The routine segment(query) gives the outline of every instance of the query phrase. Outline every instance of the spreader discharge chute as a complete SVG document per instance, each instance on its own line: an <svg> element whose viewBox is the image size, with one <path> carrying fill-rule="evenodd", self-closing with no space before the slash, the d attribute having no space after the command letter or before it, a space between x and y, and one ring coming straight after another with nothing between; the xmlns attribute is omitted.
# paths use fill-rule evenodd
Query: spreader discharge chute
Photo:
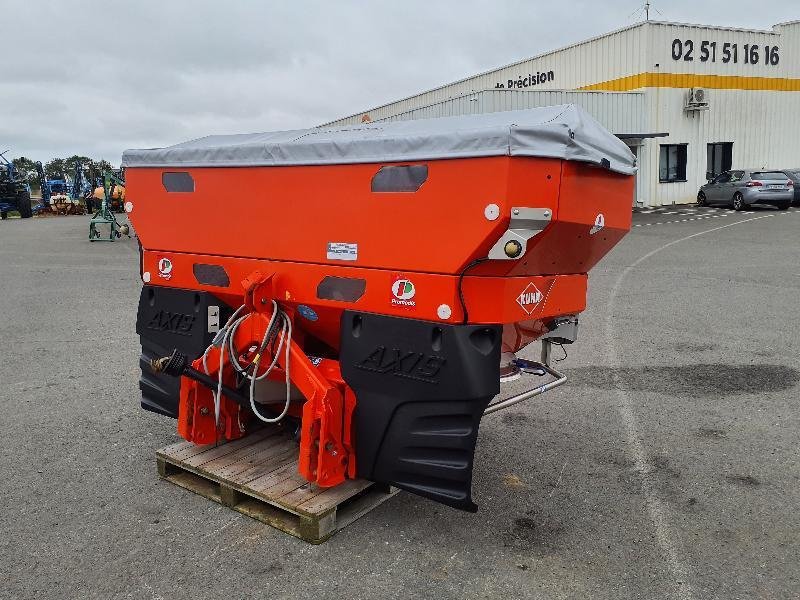
<svg viewBox="0 0 800 600"><path fill-rule="evenodd" d="M523 111L324 129L207 137L166 148L126 151L127 210L141 242L142 289L136 326L142 345L142 407L177 419L180 436L201 445L241 438L264 423L279 423L299 437L299 472L308 480L326 488L355 477L384 482L463 510L475 510L471 490L474 449L481 417L564 383L564 376L549 365L549 348L576 340L578 314L586 308L587 273L630 229L635 160L626 146L574 104ZM504 380L531 378L531 390L493 403ZM523 360L515 354L537 339L543 342L540 361Z"/></svg>

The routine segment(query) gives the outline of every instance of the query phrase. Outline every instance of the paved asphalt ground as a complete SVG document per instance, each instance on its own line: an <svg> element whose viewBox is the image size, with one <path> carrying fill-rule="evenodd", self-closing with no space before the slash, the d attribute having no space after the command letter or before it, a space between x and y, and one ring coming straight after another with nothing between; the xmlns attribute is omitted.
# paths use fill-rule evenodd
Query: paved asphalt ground
<svg viewBox="0 0 800 600"><path fill-rule="evenodd" d="M799 426L800 353L800 211L753 210L750 215L690 208L635 214L633 231L590 275L589 307L582 317L579 339L560 366L571 378L565 387L483 420L473 485L480 512L466 515L402 492L319 547L312 546L156 478L154 450L176 440L175 422L139 410L134 322L139 285L135 240L104 244L87 242L87 216L0 221L0 340L2 344L0 367L0 598L194 599L245 598L503 598L787 599L800 597L800 432ZM519 381L503 393L520 391Z"/></svg>

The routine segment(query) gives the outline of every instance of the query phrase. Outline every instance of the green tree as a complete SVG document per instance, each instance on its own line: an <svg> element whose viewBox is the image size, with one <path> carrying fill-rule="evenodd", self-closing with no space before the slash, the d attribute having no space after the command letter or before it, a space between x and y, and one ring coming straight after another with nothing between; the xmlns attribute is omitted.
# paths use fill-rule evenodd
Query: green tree
<svg viewBox="0 0 800 600"><path fill-rule="evenodd" d="M44 165L45 172L48 179L60 179L65 177L67 172L66 160L62 158L53 158Z"/></svg>
<svg viewBox="0 0 800 600"><path fill-rule="evenodd" d="M35 161L23 156L12 160L18 178L24 181L34 189L38 190L40 186L39 185L38 175Z"/></svg>
<svg viewBox="0 0 800 600"><path fill-rule="evenodd" d="M113 171L113 167L108 161L101 159L96 161L92 159L87 165L87 175L93 186L103 186L102 180L104 172Z"/></svg>
<svg viewBox="0 0 800 600"><path fill-rule="evenodd" d="M80 165L84 173L88 169L88 165L93 162L91 158L84 156L74 155L64 160L64 167L67 176L71 178L75 172L76 165Z"/></svg>
<svg viewBox="0 0 800 600"><path fill-rule="evenodd" d="M108 171L113 171L114 167L109 162L104 159L100 159L99 161L92 161L92 165L98 172L102 173Z"/></svg>

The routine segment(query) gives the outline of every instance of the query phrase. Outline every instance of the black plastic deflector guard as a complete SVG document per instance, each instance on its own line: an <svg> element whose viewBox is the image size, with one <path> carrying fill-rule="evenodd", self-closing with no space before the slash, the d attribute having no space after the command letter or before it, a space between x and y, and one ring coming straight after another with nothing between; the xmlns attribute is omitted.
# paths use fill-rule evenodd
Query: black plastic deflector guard
<svg viewBox="0 0 800 600"><path fill-rule="evenodd" d="M141 406L146 410L177 418L180 390L180 378L154 372L150 365L151 360L170 355L175 349L188 356L190 362L201 356L215 336L215 332L209 331L210 309L215 309L217 317L216 322L217 327L221 326L232 312L228 306L208 292L144 285L141 292L137 317L136 330L140 337L142 349L140 360L141 374L139 384L142 393Z"/></svg>
<svg viewBox="0 0 800 600"><path fill-rule="evenodd" d="M354 390L357 401L354 425L358 477L390 484L455 508L473 512L478 508L471 498L473 459L480 419L490 400L499 393L499 374L501 326L454 325L349 311L344 311L342 318L340 363L344 380Z"/></svg>

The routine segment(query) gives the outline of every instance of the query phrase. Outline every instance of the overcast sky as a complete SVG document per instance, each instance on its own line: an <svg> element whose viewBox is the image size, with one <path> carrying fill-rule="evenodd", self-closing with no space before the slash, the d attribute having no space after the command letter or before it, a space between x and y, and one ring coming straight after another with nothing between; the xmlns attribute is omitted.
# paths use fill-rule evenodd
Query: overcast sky
<svg viewBox="0 0 800 600"><path fill-rule="evenodd" d="M631 24L644 18L642 13L630 16L645 0L568 1L500 0L482 2L425 0L356 1L131 0L0 0L0 151L10 148L9 157L24 155L39 160L79 153L117 163L125 148L163 146L213 133L250 132L309 127ZM654 0L651 19L768 29L775 23L800 18L798 0L741 1Z"/></svg>

